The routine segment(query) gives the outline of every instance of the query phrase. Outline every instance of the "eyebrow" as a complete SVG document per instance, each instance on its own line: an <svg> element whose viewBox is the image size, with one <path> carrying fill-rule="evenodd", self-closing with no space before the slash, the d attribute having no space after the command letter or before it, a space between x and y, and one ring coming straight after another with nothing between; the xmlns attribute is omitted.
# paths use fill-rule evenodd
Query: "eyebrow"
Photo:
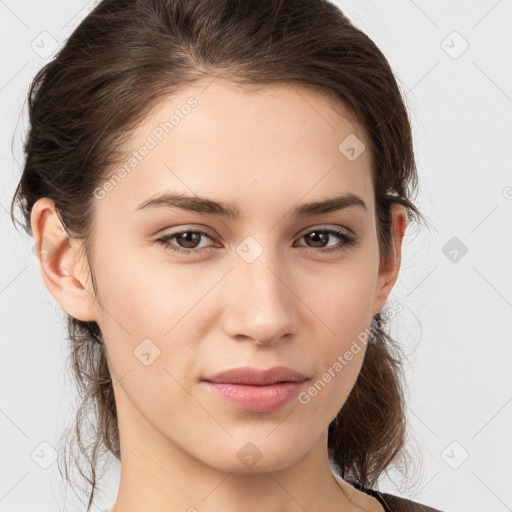
<svg viewBox="0 0 512 512"><path fill-rule="evenodd" d="M236 203L227 203L215 201L208 198L197 196L188 196L183 194L170 192L163 192L150 197L139 205L135 210L136 211L151 207L171 207L199 213L224 217L229 219L236 220L240 217L240 209ZM300 203L291 210L291 215L299 218L328 213L341 210L349 207L356 206L362 207L367 212L367 207L363 199L359 196L350 192L325 200L306 203Z"/></svg>

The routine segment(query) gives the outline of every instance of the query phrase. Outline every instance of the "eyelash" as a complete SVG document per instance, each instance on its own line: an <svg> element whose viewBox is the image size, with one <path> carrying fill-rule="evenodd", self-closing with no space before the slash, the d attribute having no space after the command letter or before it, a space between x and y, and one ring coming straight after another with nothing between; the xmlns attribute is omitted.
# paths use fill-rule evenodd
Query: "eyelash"
<svg viewBox="0 0 512 512"><path fill-rule="evenodd" d="M322 233L333 234L343 242L341 245L325 249L321 248L318 249L305 247L306 249L315 253L331 253L347 249L357 243L357 238L341 230L331 229L314 229L302 235L301 238L311 233ZM189 255L211 250L213 248L189 249L181 248L167 241L170 240L181 234L190 233L196 233L209 238L212 239L210 235L204 231L198 230L193 230L189 229L166 235L163 237L157 240L157 242L164 246L165 251L168 249L176 253L188 254Z"/></svg>

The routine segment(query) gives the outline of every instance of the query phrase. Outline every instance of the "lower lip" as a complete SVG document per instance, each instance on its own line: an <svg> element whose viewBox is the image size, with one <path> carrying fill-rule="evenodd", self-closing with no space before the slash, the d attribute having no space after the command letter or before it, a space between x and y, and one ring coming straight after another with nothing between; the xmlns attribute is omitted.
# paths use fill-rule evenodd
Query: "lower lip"
<svg viewBox="0 0 512 512"><path fill-rule="evenodd" d="M271 412L283 406L295 398L306 381L294 382L285 382L268 385L249 385L222 383L214 383L207 381L203 381L207 389L226 402L239 409L252 412Z"/></svg>

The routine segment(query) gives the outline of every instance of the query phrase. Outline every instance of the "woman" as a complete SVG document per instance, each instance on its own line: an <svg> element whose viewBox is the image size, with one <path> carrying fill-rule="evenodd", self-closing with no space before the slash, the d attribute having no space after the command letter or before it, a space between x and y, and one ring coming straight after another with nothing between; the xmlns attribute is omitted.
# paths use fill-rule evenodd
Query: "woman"
<svg viewBox="0 0 512 512"><path fill-rule="evenodd" d="M79 25L57 56L36 75L29 94L30 118L25 167L13 201L23 212L25 229L36 241L44 283L67 314L72 363L83 400L76 417L79 442L87 431L83 414L93 406L96 441L90 446L77 444L90 465L88 511L94 499L98 453L105 449L121 461L121 481L113 512L188 510L193 511L436 510L374 489L379 478L391 466L407 465L405 418L399 347L384 329L401 304L385 305L399 273L402 241L409 220L423 217L411 201L417 178L408 115L390 66L375 44L332 4L322 0L143 0L105 0Z"/></svg>

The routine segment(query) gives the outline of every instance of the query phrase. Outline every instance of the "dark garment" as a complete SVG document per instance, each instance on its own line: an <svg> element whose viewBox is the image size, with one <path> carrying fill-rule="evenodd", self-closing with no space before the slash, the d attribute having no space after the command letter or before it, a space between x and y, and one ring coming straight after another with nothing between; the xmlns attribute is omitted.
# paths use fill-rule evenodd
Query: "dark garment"
<svg viewBox="0 0 512 512"><path fill-rule="evenodd" d="M376 498L383 507L386 512L442 512L437 509L412 501L408 499L370 489L365 488L356 482L349 482L352 486L361 491Z"/></svg>

